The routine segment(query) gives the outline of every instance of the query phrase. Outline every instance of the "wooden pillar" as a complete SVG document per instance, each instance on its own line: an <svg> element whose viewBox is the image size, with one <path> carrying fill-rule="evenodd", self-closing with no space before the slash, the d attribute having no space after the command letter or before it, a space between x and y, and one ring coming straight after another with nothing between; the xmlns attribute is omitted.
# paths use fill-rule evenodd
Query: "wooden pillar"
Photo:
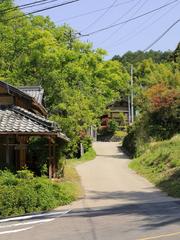
<svg viewBox="0 0 180 240"><path fill-rule="evenodd" d="M57 167L56 160L56 151L55 140L52 138L50 137L48 138L49 142L48 140L49 156L49 176L50 180L51 178L55 178L56 176Z"/></svg>
<svg viewBox="0 0 180 240"><path fill-rule="evenodd" d="M10 158L9 145L9 137L7 134L6 139L6 164L9 165L10 163Z"/></svg>
<svg viewBox="0 0 180 240"><path fill-rule="evenodd" d="M51 180L52 176L52 149L51 144L52 146L51 139L49 136L48 141L49 155L49 167L48 165L49 171L49 177Z"/></svg>
<svg viewBox="0 0 180 240"><path fill-rule="evenodd" d="M56 146L54 142L53 145L53 178L56 178L57 165L56 160Z"/></svg>
<svg viewBox="0 0 180 240"><path fill-rule="evenodd" d="M25 136L18 136L17 138L19 142L19 168L22 169L26 167L26 163L27 151L27 144L28 138Z"/></svg>

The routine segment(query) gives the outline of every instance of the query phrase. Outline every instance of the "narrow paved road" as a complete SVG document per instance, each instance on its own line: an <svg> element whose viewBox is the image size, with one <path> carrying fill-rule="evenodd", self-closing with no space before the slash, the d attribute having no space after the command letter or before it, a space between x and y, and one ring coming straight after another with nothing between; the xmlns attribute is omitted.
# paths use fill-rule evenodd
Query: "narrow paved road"
<svg viewBox="0 0 180 240"><path fill-rule="evenodd" d="M149 240L153 239L174 240L180 240L180 201L169 197L155 188L147 181L133 172L128 167L129 160L119 149L117 143L103 143L99 142L94 145L98 156L94 160L78 166L77 169L81 177L83 185L85 189L85 197L81 200L74 203L70 206L71 211L65 215L57 214L36 219L36 221L47 220L47 222L43 222L35 225L33 223L29 225L29 229L19 232L4 234L0 235L0 239L7 240L18 240L22 239L29 240L116 240ZM67 209L67 207L58 209L59 210Z"/></svg>

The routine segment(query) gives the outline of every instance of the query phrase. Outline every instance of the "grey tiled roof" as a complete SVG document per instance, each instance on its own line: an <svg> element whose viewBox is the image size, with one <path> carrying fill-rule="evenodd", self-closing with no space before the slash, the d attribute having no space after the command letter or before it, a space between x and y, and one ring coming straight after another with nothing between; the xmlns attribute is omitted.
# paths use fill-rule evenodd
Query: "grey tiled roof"
<svg viewBox="0 0 180 240"><path fill-rule="evenodd" d="M19 87L19 91L20 90L25 93L34 98L35 98L35 99L38 103L42 104L43 97L44 91L44 89L40 86L29 86L25 87Z"/></svg>
<svg viewBox="0 0 180 240"><path fill-rule="evenodd" d="M69 140L66 136L65 134L61 133L61 131L55 123L46 119L42 117L40 117L22 108L15 106L11 106L11 107L3 109L1 107L0 112L0 135L3 131L3 133L11 133L15 132L22 133L48 133L46 134L54 133L59 137L65 140Z"/></svg>
<svg viewBox="0 0 180 240"><path fill-rule="evenodd" d="M0 80L0 87L2 87L7 90L7 91L10 95L15 96L17 95L23 98L28 100L32 103L38 107L38 110L42 115L47 116L47 112L43 105L42 104L43 92L45 91L40 87L19 87L23 89L22 90L15 87L5 82ZM28 90L29 94L27 92Z"/></svg>

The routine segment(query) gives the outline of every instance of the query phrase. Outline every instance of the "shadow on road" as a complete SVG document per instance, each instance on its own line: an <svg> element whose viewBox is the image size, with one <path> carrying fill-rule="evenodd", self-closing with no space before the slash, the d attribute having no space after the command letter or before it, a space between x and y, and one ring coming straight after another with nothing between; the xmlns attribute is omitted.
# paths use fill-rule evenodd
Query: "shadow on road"
<svg viewBox="0 0 180 240"><path fill-rule="evenodd" d="M130 200L135 200L138 202L132 203L126 203L128 204L123 203L120 205L114 205L106 207L102 207L90 208L74 210L69 214L63 217L78 217L93 218L109 216L139 216L142 222L141 227L142 227L148 230L155 229L153 228L164 226L175 223L178 224L180 223L180 200L165 200L163 201L161 200L151 201L155 196L151 196L158 193L144 192L132 192L128 193L124 192L104 193L106 192L99 193L99 191L97 195L91 197L94 199L111 199L118 198ZM149 202L145 201L149 198Z"/></svg>
<svg viewBox="0 0 180 240"><path fill-rule="evenodd" d="M109 158L124 159L128 159L127 155L123 154L119 154L121 153L114 155L97 155L99 154L95 155L98 157Z"/></svg>
<svg viewBox="0 0 180 240"><path fill-rule="evenodd" d="M152 200L158 201L158 198L162 197L167 199L172 200L172 198L166 196L166 194L157 189L156 191L154 187L150 187L152 188L143 188L147 191L142 191L138 192L134 191L125 192L125 191L104 192L105 191L89 191L87 192L91 195L87 197L90 199L101 200L115 199L124 200L128 200L136 201L139 203L143 203L149 201L154 201ZM162 199L161 200L162 202Z"/></svg>

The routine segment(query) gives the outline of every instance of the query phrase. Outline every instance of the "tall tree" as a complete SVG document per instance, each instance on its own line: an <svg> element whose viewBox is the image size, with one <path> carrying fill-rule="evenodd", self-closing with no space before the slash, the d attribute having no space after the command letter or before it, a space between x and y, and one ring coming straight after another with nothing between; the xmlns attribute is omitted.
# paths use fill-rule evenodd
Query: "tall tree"
<svg viewBox="0 0 180 240"><path fill-rule="evenodd" d="M106 53L103 49L93 49L91 44L84 43L77 39L73 29L69 26L56 26L49 18L40 16L24 16L16 19L16 16L23 15L23 13L17 9L17 10L4 13L3 19L11 18L11 20L5 21L1 21L0 32L0 77L16 86L23 85L41 85L45 90L45 103L51 115L50 118L55 119L70 138L75 140L75 146L78 143L81 133L92 125L97 125L100 117L108 104L115 100L120 98L127 90L128 80L129 76L122 64L117 61L105 61L104 57ZM0 11L5 8L0 5Z"/></svg>

